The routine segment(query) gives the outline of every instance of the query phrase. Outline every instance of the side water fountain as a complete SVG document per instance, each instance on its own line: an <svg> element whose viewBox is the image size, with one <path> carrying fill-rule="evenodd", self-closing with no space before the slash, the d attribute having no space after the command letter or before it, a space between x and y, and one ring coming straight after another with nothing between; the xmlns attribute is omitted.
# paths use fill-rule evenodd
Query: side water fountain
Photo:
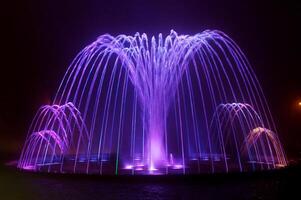
<svg viewBox="0 0 301 200"><path fill-rule="evenodd" d="M54 97L51 105L43 105L37 112L31 123L17 167L24 170L59 173L118 174L191 174L275 169L286 166L287 162L268 104L258 80L245 55L234 41L223 32L215 30L207 30L194 35L178 35L173 29L165 38L160 34L156 37L137 33L133 36L121 35L114 37L108 34L102 35L94 42L80 51L68 68Z"/></svg>

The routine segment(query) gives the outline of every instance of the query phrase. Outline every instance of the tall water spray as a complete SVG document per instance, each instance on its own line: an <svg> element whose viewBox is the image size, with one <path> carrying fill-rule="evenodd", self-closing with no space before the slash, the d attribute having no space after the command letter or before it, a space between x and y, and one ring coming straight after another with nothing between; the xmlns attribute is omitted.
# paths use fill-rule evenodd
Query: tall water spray
<svg viewBox="0 0 301 200"><path fill-rule="evenodd" d="M157 38L137 33L133 36L119 35L115 37L108 34L102 35L94 42L83 49L76 57L68 68L51 105L44 105L38 111L32 122L17 167L27 170L103 174L166 174L241 171L278 168L287 164L284 152L278 137L274 123L261 87L247 59L235 42L222 32L209 30L193 35L179 35L173 30L164 39L161 33Z"/></svg>

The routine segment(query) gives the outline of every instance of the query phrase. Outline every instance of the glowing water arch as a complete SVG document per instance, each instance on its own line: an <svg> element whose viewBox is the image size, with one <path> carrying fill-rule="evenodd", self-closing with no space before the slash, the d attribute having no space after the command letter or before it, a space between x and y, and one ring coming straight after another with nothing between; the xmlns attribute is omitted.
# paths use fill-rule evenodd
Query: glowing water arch
<svg viewBox="0 0 301 200"><path fill-rule="evenodd" d="M244 164L242 160L243 154L247 155L249 162L251 162L254 170L254 159L258 163L260 163L263 170L264 168L263 164L267 164L268 169L281 166L286 166L286 159L284 154L280 143L278 138L276 134L266 128L261 128L265 126L261 117L255 110L251 105L242 103L229 103L225 104L220 104L217 108L211 123L211 127L217 128L217 131L212 130L212 133L218 135L212 138L218 137L219 139L220 148L223 149L224 154L227 155L227 148L226 148L229 138L233 136L233 140L234 142L237 155L238 166L240 171L244 171ZM269 140L266 145L260 136L264 134L263 133L267 134ZM274 159L273 153L273 149L277 153ZM225 163L228 169L228 164L225 156ZM274 148L272 149L269 142L272 142ZM251 147L253 148L254 153L251 152Z"/></svg>
<svg viewBox="0 0 301 200"><path fill-rule="evenodd" d="M20 160L17 167L28 169L36 169L37 166L41 166L50 163L54 162L55 158L63 159L63 158L66 153L70 153L71 143L75 141L73 141L73 136L76 129L78 129L80 133L79 137L88 140L89 136L88 135L87 129L84 124L79 111L75 108L73 104L69 102L61 106L57 105L46 105L41 107L38 111L33 121L29 130L27 138L25 142L25 146L23 149ZM50 158L46 156L50 154ZM83 137L82 134L86 134ZM82 139L78 139L79 141ZM57 150L59 151L57 154Z"/></svg>
<svg viewBox="0 0 301 200"><path fill-rule="evenodd" d="M272 144L276 154L276 157L278 161L276 164L277 167L282 167L287 165L285 157L284 153L283 155L282 147L276 134L272 131L266 128L261 127L257 127L252 130L251 130L246 139L246 142L245 149L249 148L257 142L260 136L264 135L268 137Z"/></svg>

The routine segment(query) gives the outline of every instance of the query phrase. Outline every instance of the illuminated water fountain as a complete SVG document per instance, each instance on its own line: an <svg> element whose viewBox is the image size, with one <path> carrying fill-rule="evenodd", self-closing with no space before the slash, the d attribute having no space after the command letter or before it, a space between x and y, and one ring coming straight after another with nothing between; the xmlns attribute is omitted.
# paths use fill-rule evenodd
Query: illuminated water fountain
<svg viewBox="0 0 301 200"><path fill-rule="evenodd" d="M161 33L157 38L137 33L133 36L120 35L116 37L106 34L101 36L94 42L86 47L78 54L69 67L54 98L52 105L46 105L41 107L32 121L18 165L21 169L40 171L68 173L111 174L185 174L272 169L286 165L286 158L277 134L271 114L259 83L247 59L235 42L221 31L206 31L193 35L179 35L174 31L164 38Z"/></svg>

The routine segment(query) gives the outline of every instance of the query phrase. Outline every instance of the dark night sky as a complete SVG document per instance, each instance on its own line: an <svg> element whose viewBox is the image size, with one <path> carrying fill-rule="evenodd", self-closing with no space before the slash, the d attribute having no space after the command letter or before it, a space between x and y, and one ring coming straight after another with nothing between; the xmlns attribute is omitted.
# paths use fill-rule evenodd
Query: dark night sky
<svg viewBox="0 0 301 200"><path fill-rule="evenodd" d="M206 29L218 29L223 31L233 38L247 55L264 89L280 134L281 138L290 157L300 155L301 149L301 108L297 108L297 101L301 99L300 56L301 38L301 4L287 2L281 3L275 3L276 1L223 1L209 0L205 1L163 1L159 2L142 0L118 2L114 0L102 1L98 0L76 1L72 0L68 1L57 0L29 1L12 2L7 5L2 5L1 18L1 40L2 53L0 79L0 103L1 107L0 116L0 153L19 153L22 144L29 124L39 106L50 102L68 65L76 54L86 45L95 40L97 36L106 33L110 33L114 35L122 33L133 34L137 31L152 34L162 33L166 35L171 28L182 34L193 34Z"/></svg>

